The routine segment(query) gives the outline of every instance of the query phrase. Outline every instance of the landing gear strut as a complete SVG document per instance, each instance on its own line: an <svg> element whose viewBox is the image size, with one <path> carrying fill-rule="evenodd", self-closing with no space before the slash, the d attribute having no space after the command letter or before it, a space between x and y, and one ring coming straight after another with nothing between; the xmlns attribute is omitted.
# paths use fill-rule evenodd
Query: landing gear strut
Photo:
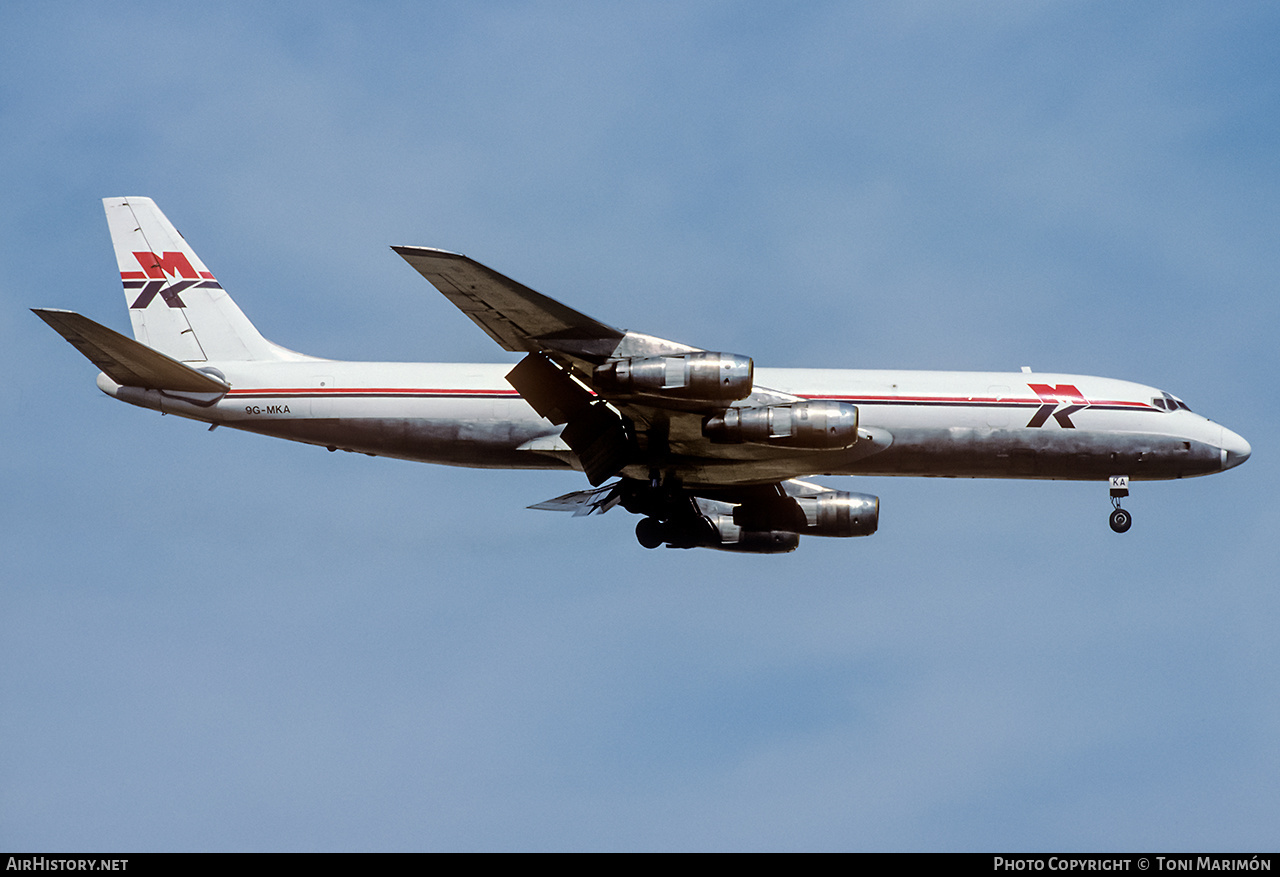
<svg viewBox="0 0 1280 877"><path fill-rule="evenodd" d="M1110 476L1110 493L1113 510L1109 518L1110 528L1117 533L1123 533L1128 531L1132 524L1132 515L1121 507L1121 499L1129 495L1127 476Z"/></svg>

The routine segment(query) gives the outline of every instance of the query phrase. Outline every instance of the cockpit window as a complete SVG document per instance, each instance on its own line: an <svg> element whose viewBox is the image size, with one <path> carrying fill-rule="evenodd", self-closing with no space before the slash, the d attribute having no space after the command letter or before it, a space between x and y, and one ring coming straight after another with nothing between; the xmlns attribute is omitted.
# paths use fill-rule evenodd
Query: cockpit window
<svg viewBox="0 0 1280 877"><path fill-rule="evenodd" d="M1184 401L1166 392L1159 397L1155 397L1151 400L1154 407L1167 411L1184 410L1190 412L1191 410Z"/></svg>

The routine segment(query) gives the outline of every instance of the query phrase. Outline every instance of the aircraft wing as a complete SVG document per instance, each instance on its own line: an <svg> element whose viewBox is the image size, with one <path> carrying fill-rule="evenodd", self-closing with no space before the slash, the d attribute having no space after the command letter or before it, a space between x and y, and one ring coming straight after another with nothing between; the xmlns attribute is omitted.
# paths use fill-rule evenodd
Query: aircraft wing
<svg viewBox="0 0 1280 877"><path fill-rule="evenodd" d="M394 250L502 347L508 351L525 352L554 349L599 361L606 360L627 333L582 314L507 277L463 255L433 248L394 246Z"/></svg>
<svg viewBox="0 0 1280 877"><path fill-rule="evenodd" d="M776 429L779 418L791 419L790 406L812 406L806 399L753 384L751 360L744 356L716 353L654 336L616 329L541 294L465 256L438 249L400 246L392 248L505 350L528 353L506 379L537 412L554 424L565 424L561 437L577 457L593 487L629 468L628 477L646 477L657 469L711 483L769 483L822 468L804 470L812 445L771 446ZM707 419L734 414L745 411L767 430L765 441L747 445L739 438L713 441L706 429ZM858 451L869 454L886 443L867 440ZM847 448L857 437L852 435L840 448Z"/></svg>
<svg viewBox="0 0 1280 877"><path fill-rule="evenodd" d="M776 484L698 491L694 491L702 505L716 511L731 511L734 504L783 495L795 498L815 498L837 494L835 490L818 484L797 479L789 479ZM623 483L617 481L589 490L576 491L528 506L529 509L553 511L570 512L576 517L605 513L621 503Z"/></svg>

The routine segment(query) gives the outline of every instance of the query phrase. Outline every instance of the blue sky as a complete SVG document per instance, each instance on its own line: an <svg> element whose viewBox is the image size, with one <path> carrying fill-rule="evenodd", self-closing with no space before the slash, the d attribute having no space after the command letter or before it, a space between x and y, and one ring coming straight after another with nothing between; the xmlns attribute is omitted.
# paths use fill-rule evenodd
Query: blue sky
<svg viewBox="0 0 1280 877"><path fill-rule="evenodd" d="M1269 4L509 4L221 4L206 9L131 3L6 4L0 12L0 302L0 443L0 847L42 850L848 849L853 850L1274 850L1280 840L1280 712L1276 372L1280 14ZM93 387L94 369L25 309L63 306L128 330L100 198L153 196L266 336L293 349L340 359L513 362L387 248L405 243L456 249L606 322L782 366L1018 369L1100 374L1158 385L1247 437L1255 451L1246 467L1210 479L1135 485L1131 533L1111 534L1102 484L827 478L882 498L881 531L867 540L805 540L797 554L765 558L638 548L626 514L581 520L523 508L583 485L574 474L458 470L338 454L195 424L115 403Z"/></svg>

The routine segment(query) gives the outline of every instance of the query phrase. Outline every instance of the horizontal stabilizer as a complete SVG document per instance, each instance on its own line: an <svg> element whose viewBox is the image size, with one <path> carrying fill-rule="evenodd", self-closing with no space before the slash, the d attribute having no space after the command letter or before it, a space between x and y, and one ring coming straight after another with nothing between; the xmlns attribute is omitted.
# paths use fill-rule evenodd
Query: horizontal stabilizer
<svg viewBox="0 0 1280 877"><path fill-rule="evenodd" d="M229 386L211 375L196 369L97 323L75 312L56 309L32 309L34 313L61 335L113 381L122 386L196 393L225 393Z"/></svg>

